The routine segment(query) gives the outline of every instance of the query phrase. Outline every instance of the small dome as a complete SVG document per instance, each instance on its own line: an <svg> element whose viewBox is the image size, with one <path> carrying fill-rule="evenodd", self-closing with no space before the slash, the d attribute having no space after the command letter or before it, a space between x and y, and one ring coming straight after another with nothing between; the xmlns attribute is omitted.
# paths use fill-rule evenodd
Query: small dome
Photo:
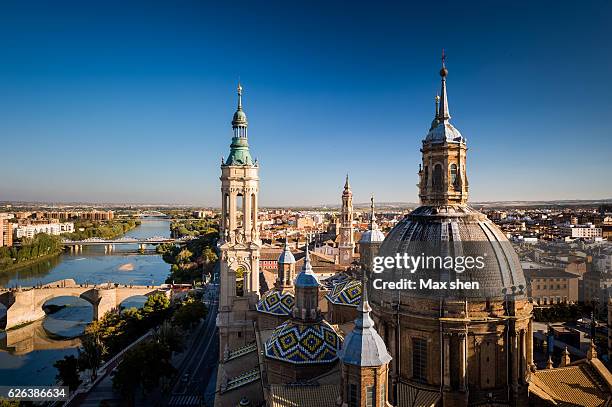
<svg viewBox="0 0 612 407"><path fill-rule="evenodd" d="M232 126L234 127L241 126L245 126L248 124L247 119L245 112L241 109L238 109L234 114L232 121Z"/></svg>
<svg viewBox="0 0 612 407"><path fill-rule="evenodd" d="M307 246L306 253L304 263L300 272L297 276L294 282L295 287L319 287L319 283L318 278L314 272L311 265L310 261L310 257Z"/></svg>
<svg viewBox="0 0 612 407"><path fill-rule="evenodd" d="M294 295L289 292L284 292L276 290L271 290L266 293L256 305L256 310L259 312L275 315L284 316L290 316L295 302Z"/></svg>
<svg viewBox="0 0 612 407"><path fill-rule="evenodd" d="M361 236L359 243L363 244L374 243L378 243L383 242L385 237L384 233L377 229L372 229L374 230L366 230Z"/></svg>
<svg viewBox="0 0 612 407"><path fill-rule="evenodd" d="M441 121L434 127L429 131L424 141L430 143L465 143L466 141L459 131L447 121Z"/></svg>
<svg viewBox="0 0 612 407"><path fill-rule="evenodd" d="M295 264L296 262L294 255L292 253L289 248L287 244L286 244L278 259L278 263L281 264Z"/></svg>
<svg viewBox="0 0 612 407"><path fill-rule="evenodd" d="M292 320L288 320L275 329L265 345L265 355L270 358L294 364L317 364L333 362L337 360L341 342L338 335L331 325L325 321L308 324L303 324Z"/></svg>
<svg viewBox="0 0 612 407"><path fill-rule="evenodd" d="M339 356L343 363L358 366L381 366L390 362L392 358L389 354L386 346L382 338L374 328L374 323L370 315L371 308L367 299L367 292L364 291L362 299L358 309L359 314L355 320L355 325L352 331L346 336L343 347L339 353Z"/></svg>
<svg viewBox="0 0 612 407"><path fill-rule="evenodd" d="M351 280L340 282L333 287L330 293L325 296L331 303L339 305L346 305L354 307L358 306L361 300L362 290L362 281L352 279Z"/></svg>

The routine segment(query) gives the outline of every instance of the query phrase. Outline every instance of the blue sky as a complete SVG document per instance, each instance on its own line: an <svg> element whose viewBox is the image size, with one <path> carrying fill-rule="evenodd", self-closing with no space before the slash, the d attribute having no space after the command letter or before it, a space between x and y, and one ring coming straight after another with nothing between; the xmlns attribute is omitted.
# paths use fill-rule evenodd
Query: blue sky
<svg viewBox="0 0 612 407"><path fill-rule="evenodd" d="M3 1L0 8L0 200L143 202L218 205L220 156L227 154L231 137L230 121L236 104L235 86L239 76L245 89L244 104L249 120L249 137L253 153L260 161L262 205L306 205L338 202L345 173L350 173L356 202L366 202L372 192L379 201L415 201L420 144L433 117L441 48L447 51L449 101L453 123L468 140L468 172L471 201L612 198L612 125L610 121L612 80L611 3L602 1L580 2L539 1L535 2L325 2L158 2L20 2Z"/></svg>

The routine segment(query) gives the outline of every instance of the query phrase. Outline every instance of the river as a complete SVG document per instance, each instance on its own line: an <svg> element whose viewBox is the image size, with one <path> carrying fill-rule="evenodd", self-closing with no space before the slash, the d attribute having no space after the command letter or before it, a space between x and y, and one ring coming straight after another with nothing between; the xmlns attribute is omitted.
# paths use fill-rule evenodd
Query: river
<svg viewBox="0 0 612 407"><path fill-rule="evenodd" d="M58 311L46 316L43 320L15 330L0 333L0 385L49 385L54 383L56 372L53 363L67 355L77 355L78 340L71 339L81 334L86 326L92 319L92 306L84 300L76 297L59 297L47 302L47 304L66 305ZM0 276L0 287L30 286L70 278L79 283L88 283L97 284L109 281L125 284L144 285L157 285L165 282L170 268L150 246L144 254L139 254L137 245L116 245L113 252L106 254L103 246L84 246L83 251L76 254L67 252L55 258L18 270ZM169 220L155 218L149 219L145 218L139 226L129 232L124 236L139 238L157 236L170 237ZM139 306L144 302L144 297L133 297L123 302L122 307ZM70 338L61 341L58 337Z"/></svg>

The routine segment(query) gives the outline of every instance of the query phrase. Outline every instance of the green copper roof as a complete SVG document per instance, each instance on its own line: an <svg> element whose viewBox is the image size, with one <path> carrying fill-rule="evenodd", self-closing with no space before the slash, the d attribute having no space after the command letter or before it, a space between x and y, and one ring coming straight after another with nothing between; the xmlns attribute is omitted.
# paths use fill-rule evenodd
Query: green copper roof
<svg viewBox="0 0 612 407"><path fill-rule="evenodd" d="M248 145L248 140L244 137L233 137L232 142L230 146L230 152L229 156L226 161L225 165L253 165L253 160L251 157Z"/></svg>

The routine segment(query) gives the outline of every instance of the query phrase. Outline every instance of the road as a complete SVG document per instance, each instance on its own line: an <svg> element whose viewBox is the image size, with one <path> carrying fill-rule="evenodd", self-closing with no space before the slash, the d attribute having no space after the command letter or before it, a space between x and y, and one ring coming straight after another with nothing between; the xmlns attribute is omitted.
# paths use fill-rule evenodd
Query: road
<svg viewBox="0 0 612 407"><path fill-rule="evenodd" d="M180 406L199 405L199 400L203 399L207 405L213 405L216 376L216 367L218 363L219 339L216 324L216 319L218 307L218 284L213 282L207 286L207 290L204 296L204 301L208 303L208 312L206 320L199 326L194 334L195 338L178 368L177 381L172 390L168 405L173 406ZM219 270L219 263L213 272L218 276Z"/></svg>

